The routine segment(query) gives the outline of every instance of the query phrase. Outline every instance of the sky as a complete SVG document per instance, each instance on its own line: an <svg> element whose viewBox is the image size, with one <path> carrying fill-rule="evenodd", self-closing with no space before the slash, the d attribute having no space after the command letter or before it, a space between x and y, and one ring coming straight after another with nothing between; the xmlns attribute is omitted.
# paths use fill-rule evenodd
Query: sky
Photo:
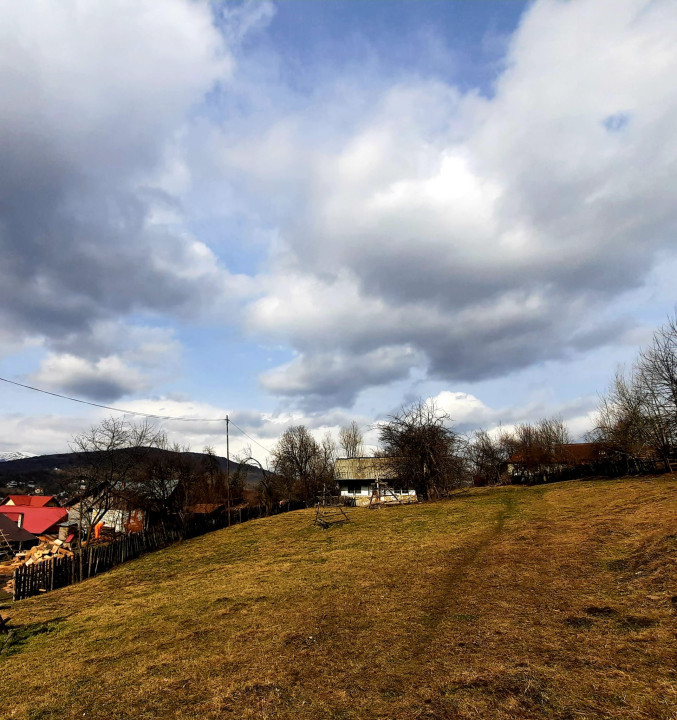
<svg viewBox="0 0 677 720"><path fill-rule="evenodd" d="M262 461L287 426L304 423L319 437L356 419L374 447L378 422L414 399L433 399L462 433L561 416L577 440L593 425L595 408L619 364L628 364L675 307L674 279L677 275L677 4L669 0L337 1L62 0L0 1L0 377L48 391L131 411L192 419L160 422L175 442L225 453L225 415L231 419L231 455L250 449ZM67 452L71 438L112 413L0 382L0 451Z"/></svg>

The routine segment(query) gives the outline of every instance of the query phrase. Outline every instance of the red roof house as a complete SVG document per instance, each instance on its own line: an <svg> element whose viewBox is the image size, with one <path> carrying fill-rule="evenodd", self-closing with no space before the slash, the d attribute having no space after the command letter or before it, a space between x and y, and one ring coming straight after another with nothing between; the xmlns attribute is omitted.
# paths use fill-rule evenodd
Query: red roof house
<svg viewBox="0 0 677 720"><path fill-rule="evenodd" d="M58 533L58 524L64 521L68 518L68 511L66 508L54 507L43 507L0 505L0 513L12 521L19 527L35 535L50 534L54 534Z"/></svg>
<svg viewBox="0 0 677 720"><path fill-rule="evenodd" d="M567 443L556 447L553 455L546 455L542 458L532 458L532 462L536 465L538 461L545 465L551 464L572 465L591 463L602 458L603 453L600 447L597 443L584 442L582 443ZM521 453L515 453L508 459L508 463L515 464L520 464L525 462L525 456Z"/></svg>
<svg viewBox="0 0 677 720"><path fill-rule="evenodd" d="M0 502L0 506L13 506L42 507L59 507L59 504L55 496L35 495L9 495Z"/></svg>

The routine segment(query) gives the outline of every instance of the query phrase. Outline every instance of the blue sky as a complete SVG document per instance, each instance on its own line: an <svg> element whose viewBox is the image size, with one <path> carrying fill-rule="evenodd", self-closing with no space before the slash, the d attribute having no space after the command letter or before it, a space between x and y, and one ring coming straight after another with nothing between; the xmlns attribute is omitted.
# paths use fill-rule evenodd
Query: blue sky
<svg viewBox="0 0 677 720"><path fill-rule="evenodd" d="M278 4L268 32L253 39L248 49L263 49L283 55L285 76L293 83L301 77L301 85L316 86L319 77L329 82L338 71L363 67L365 63L377 66L382 76L394 80L404 75L419 74L423 77L437 77L442 81L460 83L464 88L478 87L489 93L505 51L505 43L516 27L526 4L521 2L474 2L470 0L455 2L436 1L426 2L332 2L322 3L303 0Z"/></svg>
<svg viewBox="0 0 677 720"><path fill-rule="evenodd" d="M253 441L235 431L234 452L252 443L261 458L289 423L306 423L319 437L356 418L365 429L412 398L434 398L464 432L561 415L577 438L590 428L597 400L619 363L628 363L674 307L677 133L677 10L673 3L636 0L539 0L535 2L310 2L192 2L188 0L42 3L0 2L0 159L0 372L6 378L107 405L166 415L216 419L228 413ZM65 451L72 436L107 413L4 385L0 389L0 450ZM179 442L225 450L219 424L169 422L166 430Z"/></svg>

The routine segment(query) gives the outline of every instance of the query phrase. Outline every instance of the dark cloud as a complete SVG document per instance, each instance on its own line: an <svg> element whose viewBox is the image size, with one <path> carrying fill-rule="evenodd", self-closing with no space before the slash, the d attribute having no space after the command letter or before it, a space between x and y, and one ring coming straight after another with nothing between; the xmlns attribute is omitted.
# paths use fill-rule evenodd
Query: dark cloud
<svg viewBox="0 0 677 720"><path fill-rule="evenodd" d="M47 8L30 1L0 10L0 83L4 89L0 110L0 298L0 324L21 336L42 336L55 348L66 338L84 344L101 321L138 313L177 314L194 312L223 292L229 277L208 262L179 226L156 221L157 211L176 210L176 199L163 187L166 158L192 105L200 100L225 70L225 56L206 6L171 0L161 8L145 1L120 9L114 3L105 8L74 5ZM114 395L114 388L95 385L88 389L98 397Z"/></svg>
<svg viewBox="0 0 677 720"><path fill-rule="evenodd" d="M348 356L338 353L301 356L292 361L289 365L266 374L261 379L263 386L272 393L291 398L296 398L303 409L310 411L326 407L350 407L364 385L374 386L383 385L406 377L419 359L411 348L406 346L381 347L363 355Z"/></svg>
<svg viewBox="0 0 677 720"><path fill-rule="evenodd" d="M32 383L42 387L66 392L79 397L86 397L96 401L110 401L145 389L146 385L143 375L134 367L118 356L109 356L93 362L74 355L49 353L43 360L40 370L31 379Z"/></svg>
<svg viewBox="0 0 677 720"><path fill-rule="evenodd" d="M81 379L74 378L67 382L60 383L59 387L65 391L79 397L85 397L103 403L111 402L133 393L139 390L138 386L134 384L126 385L122 383L107 379L100 380L83 378Z"/></svg>

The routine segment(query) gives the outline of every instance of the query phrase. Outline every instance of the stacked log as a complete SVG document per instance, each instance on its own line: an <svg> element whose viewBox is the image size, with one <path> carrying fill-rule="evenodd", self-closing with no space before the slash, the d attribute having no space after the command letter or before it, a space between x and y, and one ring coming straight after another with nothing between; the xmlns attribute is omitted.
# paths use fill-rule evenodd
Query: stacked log
<svg viewBox="0 0 677 720"><path fill-rule="evenodd" d="M0 567L0 583L5 577L9 576L7 580L2 584L2 590L13 595L14 585L13 576L16 569L24 566L28 566L54 559L69 557L74 555L70 545L59 539L50 540L44 540L39 544L28 550L17 553L12 561L3 563Z"/></svg>

